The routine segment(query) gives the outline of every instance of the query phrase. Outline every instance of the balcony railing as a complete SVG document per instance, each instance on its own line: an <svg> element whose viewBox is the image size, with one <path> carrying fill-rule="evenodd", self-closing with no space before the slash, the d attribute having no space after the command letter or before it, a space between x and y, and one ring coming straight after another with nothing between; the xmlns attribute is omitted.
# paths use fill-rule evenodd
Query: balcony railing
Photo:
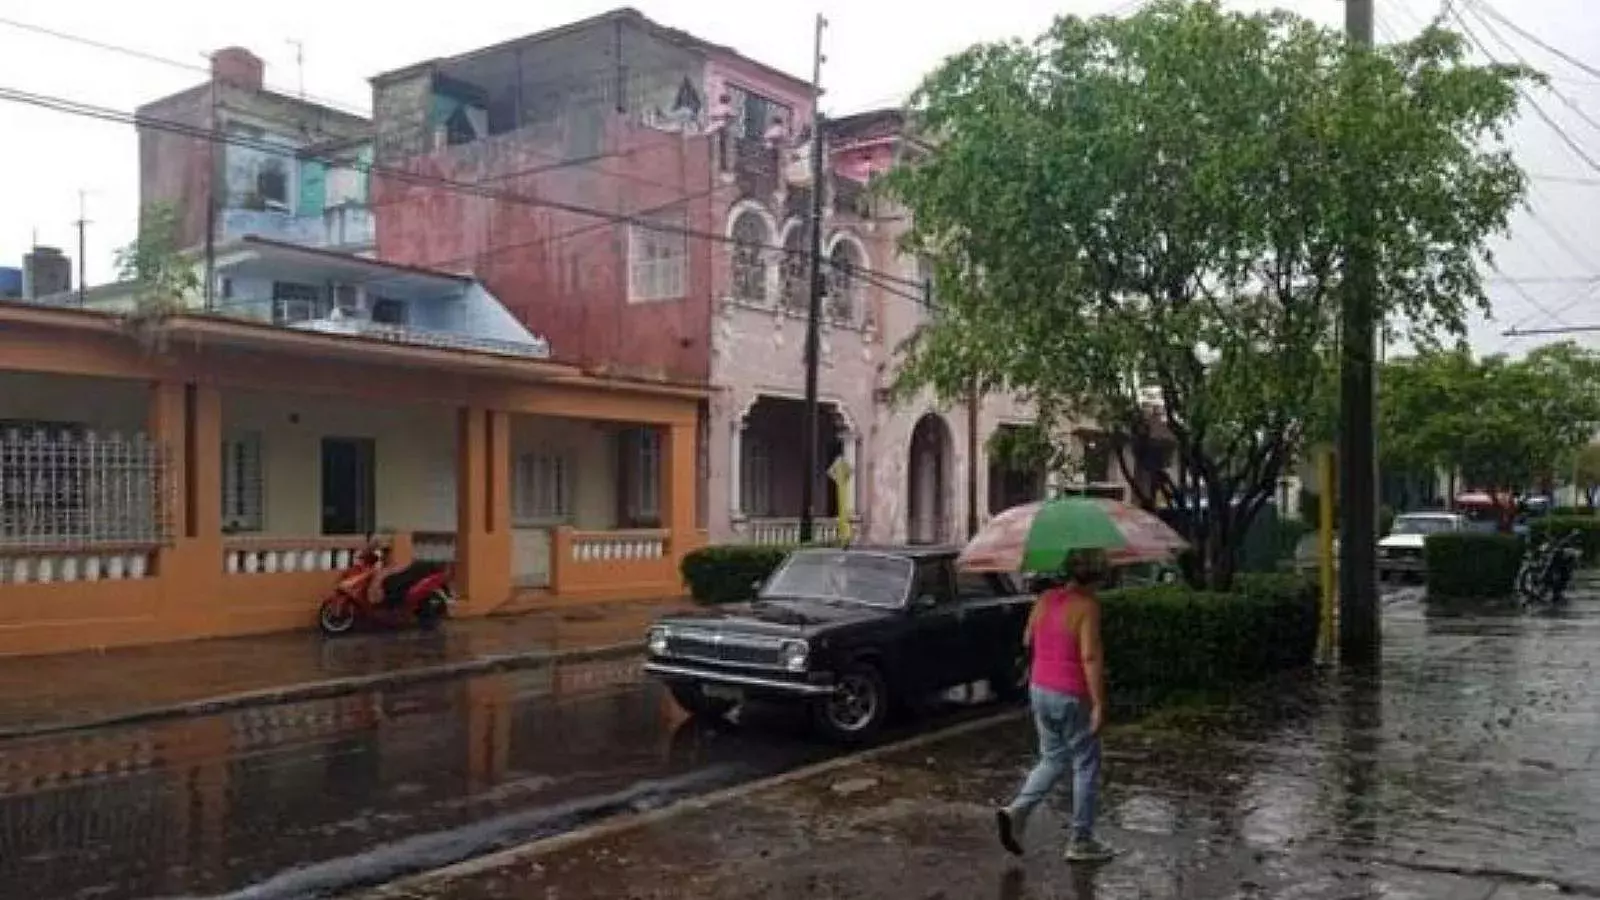
<svg viewBox="0 0 1600 900"><path fill-rule="evenodd" d="M763 546L787 546L800 544L800 520L796 518L751 518L735 523L735 529L745 543ZM813 544L837 544L840 540L839 519L819 517L813 520ZM859 533L860 522L858 518L852 522L852 532Z"/></svg>

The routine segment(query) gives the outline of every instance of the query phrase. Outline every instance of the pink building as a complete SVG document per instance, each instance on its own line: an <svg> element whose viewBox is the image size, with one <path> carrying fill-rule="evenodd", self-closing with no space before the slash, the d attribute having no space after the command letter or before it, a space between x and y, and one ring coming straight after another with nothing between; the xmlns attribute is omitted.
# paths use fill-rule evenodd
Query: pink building
<svg viewBox="0 0 1600 900"><path fill-rule="evenodd" d="M473 274L529 327L548 337L554 358L592 371L713 387L699 426L700 518L712 541L789 542L798 536L807 272L805 261L813 105L808 82L624 9L452 58L429 61L373 78L377 160L411 174L372 178L378 254L387 260ZM851 503L862 534L873 540L951 541L964 533L967 467L975 461L982 514L1044 491L1042 473L1013 473L989 465L983 450L994 430L1031 419L1030 409L1007 398L987 398L978 410L978 460L967 459L967 409L942 409L927 399L898 409L887 403L896 346L925 319L922 266L895 250L906 219L865 190L869 181L913 152L899 111L882 110L830 121L823 241L830 264L822 341L820 459L847 461L855 473ZM617 523L648 527L648 486L635 483L651 448L623 444L616 459L567 459L539 470L585 484L598 466L611 481ZM837 496L819 473L819 517L837 514ZM554 485L551 494L570 497L575 487ZM1109 464L1094 480L1116 478Z"/></svg>

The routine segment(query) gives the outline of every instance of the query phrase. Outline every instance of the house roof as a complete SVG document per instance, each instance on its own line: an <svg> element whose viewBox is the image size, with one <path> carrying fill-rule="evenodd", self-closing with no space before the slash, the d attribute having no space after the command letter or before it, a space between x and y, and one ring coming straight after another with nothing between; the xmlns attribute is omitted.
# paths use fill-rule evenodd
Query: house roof
<svg viewBox="0 0 1600 900"><path fill-rule="evenodd" d="M397 263L252 235L246 235L218 250L222 253L234 247L259 250L271 256L346 267L354 271L364 270L379 276L405 275L431 279L447 280L462 285L474 283L475 279L469 276L423 267Z"/></svg>
<svg viewBox="0 0 1600 900"><path fill-rule="evenodd" d="M666 42L707 53L731 55L795 86L809 88L810 82L743 54L730 46L714 43L682 30L658 23L632 7L620 7L591 17L450 57L434 58L382 73L369 79L374 85L381 85L440 65L463 62L508 51L526 48L583 31L596 26L619 22L631 24Z"/></svg>
<svg viewBox="0 0 1600 900"><path fill-rule="evenodd" d="M908 117L902 107L884 107L860 112L827 120L825 126L830 137L836 142L849 142L870 140L901 135L906 126Z"/></svg>

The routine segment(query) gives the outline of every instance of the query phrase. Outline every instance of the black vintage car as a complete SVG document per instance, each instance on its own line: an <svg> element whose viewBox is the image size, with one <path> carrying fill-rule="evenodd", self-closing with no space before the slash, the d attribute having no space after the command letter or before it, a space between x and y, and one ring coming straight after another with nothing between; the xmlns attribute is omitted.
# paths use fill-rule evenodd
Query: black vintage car
<svg viewBox="0 0 1600 900"><path fill-rule="evenodd" d="M744 698L799 701L810 705L816 724L831 738L848 741L864 740L882 725L893 704L985 679L996 693L1010 697L1025 690L1026 661L1020 640L1032 600L1009 576L956 572L954 548L901 548L802 549L791 554L758 590L753 602L660 619L649 629L646 671L664 682L682 708L699 715L722 715Z"/></svg>

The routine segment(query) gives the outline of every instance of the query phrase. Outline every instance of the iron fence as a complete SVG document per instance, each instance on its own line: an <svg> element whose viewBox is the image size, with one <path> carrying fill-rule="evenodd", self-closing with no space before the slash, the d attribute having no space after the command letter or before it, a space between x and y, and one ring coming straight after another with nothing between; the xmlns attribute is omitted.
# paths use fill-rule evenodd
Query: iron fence
<svg viewBox="0 0 1600 900"><path fill-rule="evenodd" d="M47 426L43 427L0 427L0 547L69 548L107 544L164 545L170 537L168 483L163 448L143 435L101 434L69 427Z"/></svg>

